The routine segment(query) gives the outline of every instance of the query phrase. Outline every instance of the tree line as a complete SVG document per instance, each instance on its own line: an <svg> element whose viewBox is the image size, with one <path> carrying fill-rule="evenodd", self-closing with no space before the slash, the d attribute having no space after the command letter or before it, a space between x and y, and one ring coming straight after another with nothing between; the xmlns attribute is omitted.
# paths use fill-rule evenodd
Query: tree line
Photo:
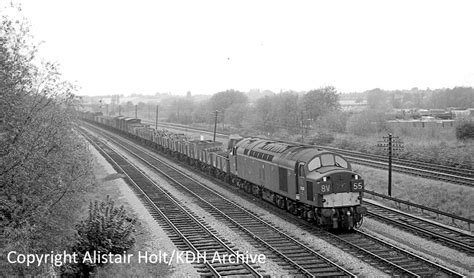
<svg viewBox="0 0 474 278"><path fill-rule="evenodd" d="M138 102L138 117L155 120L156 110L158 104L160 120L184 124L212 124L214 120L214 112L218 110L218 121L221 126L234 127L240 129L252 129L270 133L283 129L293 133L317 126L321 126L337 132L353 131L357 133L378 132L386 129L384 122L392 116L392 109L430 109L435 108L444 109L451 108L462 109L474 107L474 89L470 87L460 87L432 90L428 89L424 90L417 89L388 91L379 89L375 89L359 93L341 94L333 87L329 86L304 92L286 91L278 93L265 92L264 96L257 98L249 98L251 94L235 90L222 91L203 99L194 98L189 92L186 96L177 96L167 95L158 102ZM343 112L339 103L341 99L354 99L356 104L366 102L366 108L360 112ZM135 117L135 104L130 101L122 105L122 114ZM379 128L374 128L373 122L378 124Z"/></svg>
<svg viewBox="0 0 474 278"><path fill-rule="evenodd" d="M277 93L268 93L264 96L255 100L251 100L246 93L232 89L219 92L205 99L197 101L189 94L183 97L173 96L163 99L158 103L137 102L138 118L148 118L155 121L156 111L156 105L159 105L159 120L185 124L214 124L215 111L218 111L218 124L239 129L257 129L267 133L272 133L282 129L287 129L293 132L299 130L304 126L309 126L323 115L340 110L339 95L334 87L329 86L308 91L304 93L292 91ZM122 115L135 116L135 106L131 101L122 105Z"/></svg>
<svg viewBox="0 0 474 278"><path fill-rule="evenodd" d="M474 88L470 87L456 87L452 88L448 88L432 90L429 89L423 90L417 88L413 88L410 90L395 90L391 91L379 89L375 89L364 92L357 96L361 99L366 99L369 108L374 109L412 109L416 108L421 109L425 109L470 108L474 108Z"/></svg>
<svg viewBox="0 0 474 278"><path fill-rule="evenodd" d="M29 31L30 27L27 21L7 14L0 13L0 198L0 239L1 253L0 268L2 275L9 276L54 276L61 274L61 270L48 264L38 266L7 262L7 253L14 251L18 254L43 254L68 252L75 247L85 246L84 239L78 233L86 233L84 224L80 225L77 220L84 212L84 194L91 191L94 184L89 146L80 137L75 130L78 101L74 94L76 89L72 83L63 80L56 64L37 59L38 47ZM76 275L81 274L81 267L71 267L67 274ZM10 7L9 11L17 11L17 7ZM119 224L112 227L122 228ZM89 276L87 271L83 276Z"/></svg>

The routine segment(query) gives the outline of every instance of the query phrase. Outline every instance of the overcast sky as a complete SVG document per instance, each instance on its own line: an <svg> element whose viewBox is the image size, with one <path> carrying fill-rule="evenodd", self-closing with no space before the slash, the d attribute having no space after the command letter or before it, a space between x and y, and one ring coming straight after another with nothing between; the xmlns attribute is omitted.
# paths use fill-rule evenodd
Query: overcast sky
<svg viewBox="0 0 474 278"><path fill-rule="evenodd" d="M81 94L136 93L170 92L174 94L183 94L190 90L193 94L210 94L230 88L245 91L251 89L290 90L307 90L333 84L341 92L362 91L375 88L389 89L434 88L461 86L474 86L474 1L274 1L221 1L192 0L188 1L129 1L79 0L75 1L53 0L20 0L24 13L30 20L36 39L45 41L40 52L46 59L59 62L65 78L75 81L82 87Z"/></svg>

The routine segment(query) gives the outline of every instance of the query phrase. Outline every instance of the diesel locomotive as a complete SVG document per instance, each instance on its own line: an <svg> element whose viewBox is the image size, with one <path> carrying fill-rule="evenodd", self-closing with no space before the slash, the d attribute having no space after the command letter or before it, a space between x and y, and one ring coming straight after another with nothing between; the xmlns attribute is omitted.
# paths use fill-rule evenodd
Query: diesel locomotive
<svg viewBox="0 0 474 278"><path fill-rule="evenodd" d="M151 147L175 156L184 162L236 186L253 195L271 203L280 208L325 228L350 230L361 225L367 209L362 206L364 182L361 176L352 170L350 163L340 155L336 153L306 145L259 138L242 138L238 136L231 136L226 147L220 142L216 142L189 138L183 134L178 134L165 130L157 130L140 123L139 119L120 117L108 117L84 112L83 119L98 124L133 138Z"/></svg>

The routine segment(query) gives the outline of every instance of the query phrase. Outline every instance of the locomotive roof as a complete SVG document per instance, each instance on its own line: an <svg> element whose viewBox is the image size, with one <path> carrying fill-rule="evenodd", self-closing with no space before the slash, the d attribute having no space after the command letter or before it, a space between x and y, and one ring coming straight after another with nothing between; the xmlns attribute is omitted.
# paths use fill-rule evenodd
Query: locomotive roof
<svg viewBox="0 0 474 278"><path fill-rule="evenodd" d="M111 119L114 117L105 115L99 115L101 116L96 116L98 117L106 119Z"/></svg>
<svg viewBox="0 0 474 278"><path fill-rule="evenodd" d="M294 169L297 162L308 162L317 155L329 152L315 147L299 144L295 144L265 139L253 138L245 138L236 144L238 147L238 153L242 155L248 155L252 156L275 163L280 166L291 169Z"/></svg>
<svg viewBox="0 0 474 278"><path fill-rule="evenodd" d="M142 119L134 118L124 118L125 121L129 122L133 121L134 122L140 122L141 120Z"/></svg>

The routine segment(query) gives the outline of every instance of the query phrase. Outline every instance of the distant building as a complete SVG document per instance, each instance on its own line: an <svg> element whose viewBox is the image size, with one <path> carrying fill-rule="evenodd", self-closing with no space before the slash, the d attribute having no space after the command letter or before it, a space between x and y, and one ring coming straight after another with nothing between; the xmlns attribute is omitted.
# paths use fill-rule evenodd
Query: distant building
<svg viewBox="0 0 474 278"><path fill-rule="evenodd" d="M437 119L431 116L422 116L422 120L391 120L387 121L388 124L393 127L404 127L425 128L429 127L444 128L450 128L455 127L455 121L453 120L443 120Z"/></svg>
<svg viewBox="0 0 474 278"><path fill-rule="evenodd" d="M466 109L467 110L453 110L451 111L456 119L462 118L466 118L470 117L470 111Z"/></svg>
<svg viewBox="0 0 474 278"><path fill-rule="evenodd" d="M451 112L456 119L461 119L474 118L474 108L467 108L469 109L461 110L451 110Z"/></svg>
<svg viewBox="0 0 474 278"><path fill-rule="evenodd" d="M362 111L366 109L367 105L367 101L365 100L358 101L356 100L352 100L346 99L348 100L339 100L339 104L341 105L341 109L344 111Z"/></svg>

